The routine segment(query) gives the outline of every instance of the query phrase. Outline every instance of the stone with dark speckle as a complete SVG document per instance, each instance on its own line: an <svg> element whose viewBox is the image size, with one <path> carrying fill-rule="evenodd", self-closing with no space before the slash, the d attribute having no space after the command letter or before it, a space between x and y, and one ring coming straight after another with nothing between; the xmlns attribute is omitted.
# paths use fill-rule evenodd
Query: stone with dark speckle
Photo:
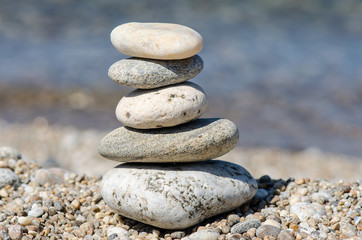
<svg viewBox="0 0 362 240"><path fill-rule="evenodd" d="M249 219L242 222L238 223L232 227L230 232L233 234L234 233L239 233L241 234L247 231L251 228L256 228L260 227L261 223L261 221L257 219Z"/></svg>
<svg viewBox="0 0 362 240"><path fill-rule="evenodd" d="M229 211L238 207L253 197L257 189L257 184L254 178L241 166L228 162L216 160L211 160L194 163L156 164L142 163L128 163L119 165L106 173L103 178L101 191L105 202L115 211L121 215L147 224L166 229L183 229L194 225L212 216Z"/></svg>
<svg viewBox="0 0 362 240"><path fill-rule="evenodd" d="M239 135L236 125L232 122L226 119L209 118L207 119L198 119L185 124L167 128L151 129L134 129L126 127L122 127L114 130L103 138L100 143L98 150L103 157L113 160L123 162L191 162L207 160L219 157L225 154L234 148L237 143Z"/></svg>
<svg viewBox="0 0 362 240"><path fill-rule="evenodd" d="M193 78L201 72L203 68L203 62L201 56L196 55L189 58L178 60L160 60L137 58L133 58L123 59L111 65L108 71L108 76L117 83L121 85L143 89L151 89L169 85L183 82Z"/></svg>

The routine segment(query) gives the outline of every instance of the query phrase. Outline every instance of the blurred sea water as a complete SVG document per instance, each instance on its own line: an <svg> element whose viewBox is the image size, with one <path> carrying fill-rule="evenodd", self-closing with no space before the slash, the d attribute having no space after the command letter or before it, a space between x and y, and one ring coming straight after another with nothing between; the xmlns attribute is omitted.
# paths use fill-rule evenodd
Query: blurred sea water
<svg viewBox="0 0 362 240"><path fill-rule="evenodd" d="M204 60L205 66L203 72L193 80L204 88L210 99L209 111L206 116L226 117L237 123L240 133L240 146L273 146L297 150L313 147L328 151L362 157L362 2L356 0L294 1L280 0L228 1L202 0L188 1L74 0L36 0L20 1L0 0L0 88L42 92L51 90L55 93L76 89L84 89L91 92L125 92L131 89L119 87L107 77L107 69L113 62L126 57L115 50L109 42L109 33L116 26L129 21L152 22L171 22L186 25L198 31L204 37L204 48L199 54ZM47 117L51 123L111 129L118 124L112 114L114 106L109 106L109 113L113 118L105 128L98 113L64 111L56 103L49 111L42 108L27 108L6 104L4 96L0 105L0 118L10 122L25 122L38 115Z"/></svg>

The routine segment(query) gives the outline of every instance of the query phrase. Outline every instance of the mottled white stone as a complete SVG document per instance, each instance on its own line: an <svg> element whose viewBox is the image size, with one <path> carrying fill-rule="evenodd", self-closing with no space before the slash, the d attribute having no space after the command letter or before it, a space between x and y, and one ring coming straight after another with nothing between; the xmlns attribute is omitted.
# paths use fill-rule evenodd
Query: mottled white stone
<svg viewBox="0 0 362 240"><path fill-rule="evenodd" d="M201 35L194 30L188 27L176 24L164 23L146 23L132 22L117 26L111 33L111 41L114 47L120 52L126 55L137 57L167 60L188 58L200 52L203 46L203 41Z"/></svg>
<svg viewBox="0 0 362 240"><path fill-rule="evenodd" d="M121 99L118 104L116 110L117 119L126 126L141 129L149 129L175 126L198 118L206 111L207 105L207 101L206 96L201 87L191 82L187 82L178 84L155 89L144 90L138 89L133 91Z"/></svg>
<svg viewBox="0 0 362 240"><path fill-rule="evenodd" d="M128 163L119 165L106 173L103 178L101 191L104 201L116 212L126 217L148 224L158 227L168 229L181 229L189 227L201 222L205 219L218 214L229 211L241 205L252 198L256 192L257 188L257 184L254 178L243 167L229 162L215 160L203 161L205 162L189 163L165 164Z"/></svg>
<svg viewBox="0 0 362 240"><path fill-rule="evenodd" d="M318 220L322 218L322 216L326 215L325 209L323 205L316 203L297 202L291 205L290 206L290 213L292 213L296 214L301 221L305 221L310 218Z"/></svg>

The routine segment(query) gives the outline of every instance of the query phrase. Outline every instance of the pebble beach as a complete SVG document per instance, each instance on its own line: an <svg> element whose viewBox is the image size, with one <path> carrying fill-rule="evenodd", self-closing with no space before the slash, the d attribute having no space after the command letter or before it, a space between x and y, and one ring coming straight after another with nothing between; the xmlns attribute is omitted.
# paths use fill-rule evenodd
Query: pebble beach
<svg viewBox="0 0 362 240"><path fill-rule="evenodd" d="M362 239L362 160L353 146L356 142L343 141L335 126L331 129L325 119L318 118L323 129L328 129L335 148L320 148L332 152L323 152L315 142L308 141L300 145L293 143L293 139L303 142L305 132L280 122L286 134L278 134L277 138L269 137L273 125L258 123L268 130L259 132L266 138L273 141L280 137L285 144L256 144L252 130L245 125L238 114L244 112L252 122L258 122L258 117L253 117L239 105L236 111L226 103L220 108L227 109L227 116L215 114L217 99L215 93L207 96L207 91L193 81L204 68L204 60L198 55L205 44L202 36L192 28L176 23L152 22L127 22L114 28L110 35L111 44L121 54L108 70L108 76L120 87L118 92L101 86L94 92L60 87L56 94L46 93L50 101L31 99L30 105L26 104L28 96L21 91L18 99L11 91L0 99L12 99L0 105L7 110L0 117L0 239L53 239L190 240L356 239ZM237 90L229 90L231 103L251 102L246 94L243 102ZM270 114L264 115L268 121L280 123L274 115L283 116L269 107ZM109 116L109 109L114 108L116 98L118 102L115 112L118 123L114 124ZM349 133L353 139L358 139L360 132L358 128ZM304 120L306 130L313 131L313 123ZM137 88L125 94L128 87ZM28 111L35 117L29 121ZM123 54L130 57L119 61ZM285 149L262 147L278 146ZM68 98L56 98L65 94ZM345 147L351 151L339 151ZM329 111L333 116L338 113Z"/></svg>
<svg viewBox="0 0 362 240"><path fill-rule="evenodd" d="M105 204L100 193L100 185L101 177L90 176L61 168L42 168L34 161L21 157L20 153L13 149L1 148L1 182L8 181L6 186L2 187L0 191L0 223L0 239L162 239L218 239L360 239L362 232L361 210L362 206L362 187L360 181L331 181L314 178L291 178L273 179L267 175L262 176L257 179L258 189L257 193L251 201L229 212L208 219L197 225L187 229L175 230L162 230L118 215ZM8 182L11 177L6 177L9 172L15 173L20 179Z"/></svg>

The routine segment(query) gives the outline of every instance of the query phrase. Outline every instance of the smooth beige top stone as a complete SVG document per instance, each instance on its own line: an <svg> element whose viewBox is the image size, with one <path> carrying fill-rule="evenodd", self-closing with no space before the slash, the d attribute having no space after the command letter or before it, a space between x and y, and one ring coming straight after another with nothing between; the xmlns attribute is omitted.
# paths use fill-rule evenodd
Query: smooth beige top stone
<svg viewBox="0 0 362 240"><path fill-rule="evenodd" d="M190 57L200 52L203 46L203 41L201 35L192 29L188 27L176 24L166 23L144 23L132 22L117 26L111 33L111 41L114 47L120 52L126 55L137 57L146 58L166 60L181 59Z"/></svg>
<svg viewBox="0 0 362 240"><path fill-rule="evenodd" d="M126 126L141 129L150 129L175 126L198 118L206 111L207 105L207 101L206 96L202 88L196 84L191 82L187 82L159 88L147 90L138 89L131 92L120 100L116 109L116 116L119 121Z"/></svg>

